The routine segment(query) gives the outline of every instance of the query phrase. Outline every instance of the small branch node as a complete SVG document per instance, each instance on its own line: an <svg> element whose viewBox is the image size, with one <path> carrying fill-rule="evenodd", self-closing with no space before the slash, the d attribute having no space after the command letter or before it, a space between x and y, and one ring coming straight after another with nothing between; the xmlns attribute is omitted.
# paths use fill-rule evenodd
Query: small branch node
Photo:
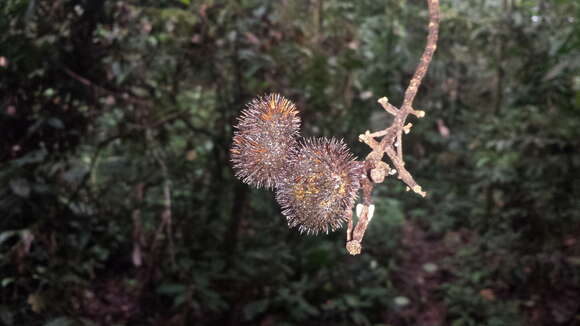
<svg viewBox="0 0 580 326"><path fill-rule="evenodd" d="M407 123L403 128L404 133L407 134L411 131L411 127L414 125L411 123Z"/></svg>
<svg viewBox="0 0 580 326"><path fill-rule="evenodd" d="M416 116L418 118L423 118L425 115L426 114L425 111L419 110L412 110L411 113L412 114Z"/></svg>
<svg viewBox="0 0 580 326"><path fill-rule="evenodd" d="M376 163L374 168L370 170L370 174L371 180L375 183L382 183L384 180L390 168L388 164L382 161L380 161Z"/></svg>
<svg viewBox="0 0 580 326"><path fill-rule="evenodd" d="M369 130L368 130L363 134L359 135L359 141L364 143L372 147L372 144L374 140Z"/></svg>
<svg viewBox="0 0 580 326"><path fill-rule="evenodd" d="M360 142L366 143L366 138L365 134L360 134L358 138Z"/></svg>

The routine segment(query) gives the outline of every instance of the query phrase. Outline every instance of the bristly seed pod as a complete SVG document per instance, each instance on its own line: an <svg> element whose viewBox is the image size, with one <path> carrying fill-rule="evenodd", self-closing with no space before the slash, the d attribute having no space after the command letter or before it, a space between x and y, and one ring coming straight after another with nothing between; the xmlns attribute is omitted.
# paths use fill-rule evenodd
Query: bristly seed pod
<svg viewBox="0 0 580 326"><path fill-rule="evenodd" d="M327 233L341 227L346 219L346 211L352 209L360 183L360 179L363 172L362 163L354 160L347 147L341 140L321 138L304 140L291 156L286 178L277 188L276 198L283 209L282 213L287 217L289 227L297 227L301 233L314 234L321 232Z"/></svg>
<svg viewBox="0 0 580 326"><path fill-rule="evenodd" d="M236 176L246 183L258 187L272 188L280 183L284 176L288 156L297 145L297 139L299 135L300 121L296 107L292 102L278 94L270 94L261 98L257 98L250 102L240 115L234 136L231 151L231 159Z"/></svg>

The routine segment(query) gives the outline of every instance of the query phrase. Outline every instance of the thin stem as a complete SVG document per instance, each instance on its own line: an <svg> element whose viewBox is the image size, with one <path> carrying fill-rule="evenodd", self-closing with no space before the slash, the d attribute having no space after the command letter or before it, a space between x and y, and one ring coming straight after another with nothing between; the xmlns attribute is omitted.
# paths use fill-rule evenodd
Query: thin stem
<svg viewBox="0 0 580 326"><path fill-rule="evenodd" d="M410 132L412 124L404 125L409 114L420 118L425 115L424 111L415 110L412 106L418 90L425 76L437 46L439 23L439 0L427 0L430 20L428 26L428 32L426 45L416 69L405 92L402 106L398 109L389 103L386 97L380 98L379 102L385 111L394 116L392 124L384 130L372 133L368 132L359 136L360 140L369 146L372 150L365 159L368 175L374 169L379 168L379 163L385 154L389 157L397 173L397 177L416 193L425 198L426 194L407 170L403 158L403 149L402 134ZM368 179L365 174L362 179L364 207L353 231L352 217L349 221L349 226L347 232L347 250L354 255L360 253L362 239L369 222L367 215L371 200L371 195L373 188L373 183L378 181ZM382 138L379 143L375 138Z"/></svg>

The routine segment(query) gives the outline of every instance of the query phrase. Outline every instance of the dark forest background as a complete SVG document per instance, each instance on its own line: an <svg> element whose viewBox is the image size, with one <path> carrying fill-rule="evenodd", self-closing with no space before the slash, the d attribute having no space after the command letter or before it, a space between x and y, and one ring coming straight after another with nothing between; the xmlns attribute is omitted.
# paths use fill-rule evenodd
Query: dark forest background
<svg viewBox="0 0 580 326"><path fill-rule="evenodd" d="M414 106L428 112L405 138L406 165L429 195L424 200L391 178L374 190L376 211L363 243L363 255L350 257L344 249L345 231L314 237L288 229L271 192L249 188L233 176L228 154L235 117L250 99L274 90L295 101L301 112L304 135L342 137L360 159L369 152L357 139L361 132L387 127L390 118L376 102L385 95L398 106L424 46L428 19L425 0L299 0L295 1L221 0L2 0L0 10L0 325L72 326L77 325L453 325L580 325L580 3L575 0L441 0L442 19L438 49Z"/></svg>

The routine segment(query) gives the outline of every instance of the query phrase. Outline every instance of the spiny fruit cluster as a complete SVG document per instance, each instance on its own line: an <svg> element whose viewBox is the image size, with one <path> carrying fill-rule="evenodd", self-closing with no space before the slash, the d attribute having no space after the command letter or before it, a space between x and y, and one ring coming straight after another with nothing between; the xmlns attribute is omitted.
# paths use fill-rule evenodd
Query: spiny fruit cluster
<svg viewBox="0 0 580 326"><path fill-rule="evenodd" d="M356 161L344 143L339 140L322 138L302 139L299 134L300 121L296 107L292 102L278 94L271 94L251 101L239 116L231 150L231 159L236 176L249 185L276 189L276 199L282 208L282 212L287 218L289 227L297 227L301 233L314 234L321 232L327 233L341 227L346 218L346 213L351 210L360 186L359 181L362 174L362 163Z"/></svg>

